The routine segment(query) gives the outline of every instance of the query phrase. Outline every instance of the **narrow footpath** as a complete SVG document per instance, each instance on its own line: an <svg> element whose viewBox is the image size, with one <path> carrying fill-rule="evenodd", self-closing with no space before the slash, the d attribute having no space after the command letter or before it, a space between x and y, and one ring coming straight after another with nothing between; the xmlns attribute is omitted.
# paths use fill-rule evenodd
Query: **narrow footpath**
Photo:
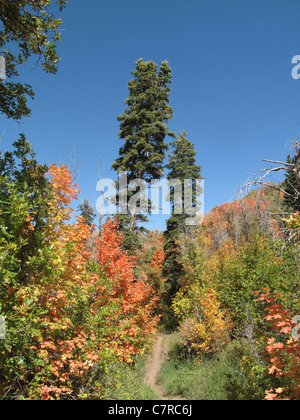
<svg viewBox="0 0 300 420"><path fill-rule="evenodd" d="M147 369L146 377L145 379L147 384L153 388L159 396L160 400L185 400L180 396L169 396L165 395L163 388L157 382L157 376L168 353L168 341L170 336L166 335L159 335L154 347L153 352L150 363L148 364Z"/></svg>

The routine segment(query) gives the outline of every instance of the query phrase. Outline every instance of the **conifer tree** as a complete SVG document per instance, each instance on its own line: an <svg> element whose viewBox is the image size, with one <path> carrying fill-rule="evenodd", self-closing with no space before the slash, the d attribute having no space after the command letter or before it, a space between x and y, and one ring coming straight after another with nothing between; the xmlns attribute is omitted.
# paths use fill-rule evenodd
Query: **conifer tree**
<svg viewBox="0 0 300 420"><path fill-rule="evenodd" d="M177 242L181 234L187 234L190 229L195 229L195 227L186 226L186 221L188 216L184 208L180 214L175 214L174 190L171 189L170 198L172 205L172 212L171 216L167 221L167 228L164 237L164 251L166 255L163 267L163 275L167 280L166 284L165 299L166 307L170 307L173 299L179 288L179 279L182 274L183 267L178 260L179 252ZM169 162L166 166L169 171L167 178L170 180L180 180L183 185L185 180L193 180L202 179L201 172L202 167L196 164L196 157L195 146L191 141L187 139L187 133L184 131L172 144L174 150L169 156ZM194 190L193 199L193 205L196 205L197 198ZM184 189L182 189L182 201L184 204ZM171 311L168 315L172 317Z"/></svg>
<svg viewBox="0 0 300 420"><path fill-rule="evenodd" d="M0 153L0 224L1 228L0 241L0 251L5 253L1 256L0 283L4 283L2 276L6 277L5 273L14 272L15 274L7 274L7 279L11 278L16 280L19 284L27 284L32 272L42 273L45 266L45 259L41 258L49 244L49 239L45 233L47 229L47 223L51 209L51 201L53 197L53 191L52 186L46 176L49 168L45 165L41 165L37 162L35 153L23 134L14 144L14 152ZM5 259L3 255L8 255ZM6 241L9 245L5 245Z"/></svg>
<svg viewBox="0 0 300 420"><path fill-rule="evenodd" d="M169 120L173 117L173 108L169 105L170 85L172 76L170 67L167 61L163 62L160 67L152 61L144 62L142 58L136 62L136 69L132 73L134 78L128 82L129 95L125 102L127 106L125 112L117 118L120 123L119 138L124 142L119 151L119 156L113 164L111 168L118 172L127 172L128 178L128 183L134 180L144 181L148 184L154 179L159 179L163 174L163 163L168 149L168 145L165 140L166 136L170 136L174 138L175 134L169 131L167 124ZM142 214L132 214L122 215L122 223L124 228L132 234L138 230L137 223L146 221L148 219ZM127 191L127 196L128 200L136 193Z"/></svg>
<svg viewBox="0 0 300 420"><path fill-rule="evenodd" d="M80 215L85 219L87 224L90 226L92 226L96 215L94 210L87 199L84 199L83 203L78 206L79 212L80 210Z"/></svg>
<svg viewBox="0 0 300 420"><path fill-rule="evenodd" d="M286 177L284 183L284 187L286 194L284 200L286 206L289 210L296 211L300 211L300 188L297 181L294 166L288 166ZM293 159L289 154L287 158L287 163L289 164L293 164L295 163L295 159Z"/></svg>

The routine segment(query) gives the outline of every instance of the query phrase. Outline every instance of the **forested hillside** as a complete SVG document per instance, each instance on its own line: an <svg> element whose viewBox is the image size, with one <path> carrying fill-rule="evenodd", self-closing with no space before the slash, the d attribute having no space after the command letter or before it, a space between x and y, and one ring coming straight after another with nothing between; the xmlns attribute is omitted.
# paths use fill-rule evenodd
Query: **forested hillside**
<svg viewBox="0 0 300 420"><path fill-rule="evenodd" d="M299 399L299 347L297 327L299 308L299 213L290 214L281 219L278 213L293 212L285 207L282 193L269 187L263 187L253 191L244 199L225 204L211 211L206 217L201 227L186 235L181 235L178 240L179 260L183 269L179 282L179 289L172 304L175 317L179 322L180 337L177 349L180 366L183 361L191 359L194 363L204 365L212 360L219 361L223 388L220 397L231 399ZM206 374L199 371L199 376ZM214 389L214 382L209 386Z"/></svg>
<svg viewBox="0 0 300 420"><path fill-rule="evenodd" d="M170 241L168 232L149 231L137 233L141 247L131 255L125 249L118 216L107 220L100 235L95 225L90 226L85 219L71 208L71 201L76 198L80 188L72 182L72 175L68 167L52 165L48 168L39 164L29 144L23 136L14 144L14 151L5 153L0 162L1 174L1 314L6 321L5 339L1 341L1 398L57 399L62 398L105 398L114 394L109 387L112 365L125 363L134 366L138 356L148 351L158 328L174 331L179 327L178 358L199 366L208 360L217 359L227 350L240 370L230 382L231 390L229 396L237 398L299 399L299 344L295 318L299 311L299 214L291 206L298 207L299 197L287 207L283 194L272 187L259 187L242 199L217 207L208 214L200 226L186 228L180 219L172 239L174 258L167 258L164 249ZM174 277L164 278L164 263L171 274L174 265Z"/></svg>

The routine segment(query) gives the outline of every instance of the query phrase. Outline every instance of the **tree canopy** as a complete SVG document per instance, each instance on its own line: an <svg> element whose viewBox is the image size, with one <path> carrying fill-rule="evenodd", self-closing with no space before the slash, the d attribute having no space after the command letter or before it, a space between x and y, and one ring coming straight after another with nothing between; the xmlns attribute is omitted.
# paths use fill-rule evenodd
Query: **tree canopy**
<svg viewBox="0 0 300 420"><path fill-rule="evenodd" d="M20 120L24 117L29 116L31 113L28 103L29 98L34 99L34 92L32 88L29 84L15 81L19 76L19 66L30 60L32 58L35 65L41 63L42 68L46 73L55 74L57 71L57 65L59 61L56 48L61 38L61 34L60 30L62 22L60 18L55 17L52 10L54 7L60 11L65 7L68 0L59 0L55 1L51 0L0 0L0 54L4 57L6 64L6 81L0 81L0 113L11 119Z"/></svg>

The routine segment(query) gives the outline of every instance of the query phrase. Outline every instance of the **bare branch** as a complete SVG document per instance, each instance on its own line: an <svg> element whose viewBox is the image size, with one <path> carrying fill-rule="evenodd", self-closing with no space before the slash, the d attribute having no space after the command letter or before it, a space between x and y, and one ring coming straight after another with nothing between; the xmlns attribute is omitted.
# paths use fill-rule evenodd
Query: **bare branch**
<svg viewBox="0 0 300 420"><path fill-rule="evenodd" d="M273 160L261 159L261 161L268 162L268 163L272 163L281 165L293 167L294 165L295 164L290 164L285 162L275 161Z"/></svg>

